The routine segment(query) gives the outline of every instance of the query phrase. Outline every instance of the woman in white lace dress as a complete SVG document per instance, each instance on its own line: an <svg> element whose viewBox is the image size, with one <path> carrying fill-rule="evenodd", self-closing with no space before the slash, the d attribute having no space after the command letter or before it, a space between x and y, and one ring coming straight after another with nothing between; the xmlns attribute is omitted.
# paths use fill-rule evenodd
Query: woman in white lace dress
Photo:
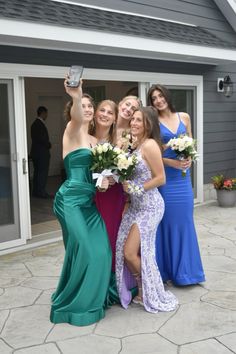
<svg viewBox="0 0 236 354"><path fill-rule="evenodd" d="M116 248L116 270L117 286L121 304L125 308L127 308L132 299L130 288L132 283L130 280L132 277L138 288L138 294L133 300L133 302L143 305L147 311L155 313L161 311L170 311L175 309L178 303L176 298L170 291L165 291L155 258L155 244L156 232L158 225L162 218L164 210L164 203L157 187L165 183L165 176L159 139L159 127L157 121L157 111L152 107L146 107L135 112L131 120L130 125L132 135L136 140L136 147L133 153L137 155L139 161L137 165L131 181L124 182L123 186L126 193L130 194L130 205L123 217L119 230ZM134 186L138 187L138 192L134 190Z"/></svg>

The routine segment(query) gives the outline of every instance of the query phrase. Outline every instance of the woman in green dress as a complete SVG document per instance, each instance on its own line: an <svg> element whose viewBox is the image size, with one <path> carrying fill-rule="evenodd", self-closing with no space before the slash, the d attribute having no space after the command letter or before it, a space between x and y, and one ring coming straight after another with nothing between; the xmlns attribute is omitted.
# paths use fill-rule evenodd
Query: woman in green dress
<svg viewBox="0 0 236 354"><path fill-rule="evenodd" d="M63 137L63 157L67 178L57 193L54 202L54 210L62 228L65 251L65 257L58 286L52 297L52 304L50 318L51 322L56 323L64 322L79 326L89 325L98 321L105 316L104 307L109 284L111 268L111 252L105 225L94 203L95 187L90 170L91 162L91 147L96 144L96 139L88 133L88 127L94 115L94 108L88 96L82 95L81 83L78 88L69 88L65 81L64 85L67 93L71 96L72 104L70 111L70 120L67 125ZM108 187L108 180L104 178L102 186L105 191Z"/></svg>

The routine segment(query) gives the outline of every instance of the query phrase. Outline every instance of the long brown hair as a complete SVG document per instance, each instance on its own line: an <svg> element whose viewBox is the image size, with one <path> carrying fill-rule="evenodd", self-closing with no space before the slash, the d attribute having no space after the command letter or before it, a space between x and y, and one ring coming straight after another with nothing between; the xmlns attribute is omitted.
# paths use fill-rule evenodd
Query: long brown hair
<svg viewBox="0 0 236 354"><path fill-rule="evenodd" d="M147 103L149 106L153 106L153 102L152 97L153 92L156 90L160 91L161 93L164 97L168 105L168 107L172 113L176 112L176 110L172 102L171 94L169 90L164 86L159 84L154 84L149 88L147 96Z"/></svg>
<svg viewBox="0 0 236 354"><path fill-rule="evenodd" d="M149 139L147 138L153 139L156 141L162 152L162 145L160 135L160 129L158 119L158 114L156 109L152 106L146 106L148 107L143 107L137 110L141 112L143 117L144 131L145 131L144 136L145 139Z"/></svg>
<svg viewBox="0 0 236 354"><path fill-rule="evenodd" d="M71 113L70 115L72 104L73 106L73 101L71 100L67 102L64 109L63 115L65 119L66 122L68 123L71 119ZM85 93L83 93L82 96L82 98L87 98L93 106L95 111L95 104L93 99L89 94Z"/></svg>

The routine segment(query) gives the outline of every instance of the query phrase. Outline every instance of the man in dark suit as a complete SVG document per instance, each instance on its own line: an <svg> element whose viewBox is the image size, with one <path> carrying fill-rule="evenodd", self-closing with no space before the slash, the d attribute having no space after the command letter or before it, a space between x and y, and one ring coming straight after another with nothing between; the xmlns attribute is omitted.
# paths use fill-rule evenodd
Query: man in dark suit
<svg viewBox="0 0 236 354"><path fill-rule="evenodd" d="M32 158L34 169L33 181L33 185L32 196L40 198L50 198L50 195L46 191L46 186L49 168L51 144L49 140L48 130L45 124L45 120L47 119L48 111L46 107L40 106L37 110L37 117L31 126L31 137L32 143L30 157Z"/></svg>

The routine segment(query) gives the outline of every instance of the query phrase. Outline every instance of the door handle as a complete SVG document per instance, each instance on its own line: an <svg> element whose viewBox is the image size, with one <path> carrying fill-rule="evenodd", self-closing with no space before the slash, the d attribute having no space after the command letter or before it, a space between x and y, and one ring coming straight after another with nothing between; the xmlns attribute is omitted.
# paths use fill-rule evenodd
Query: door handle
<svg viewBox="0 0 236 354"><path fill-rule="evenodd" d="M24 157L22 160L22 164L23 174L27 174L28 173L27 166L27 161Z"/></svg>

